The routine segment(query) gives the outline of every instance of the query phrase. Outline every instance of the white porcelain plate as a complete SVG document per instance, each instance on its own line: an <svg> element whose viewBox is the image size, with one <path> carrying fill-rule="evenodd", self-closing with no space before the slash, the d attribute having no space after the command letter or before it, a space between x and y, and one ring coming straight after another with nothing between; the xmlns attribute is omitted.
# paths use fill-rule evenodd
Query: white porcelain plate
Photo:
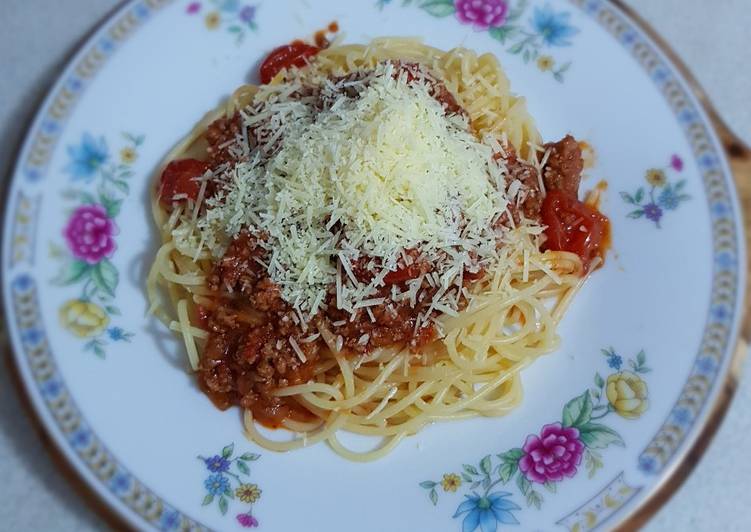
<svg viewBox="0 0 751 532"><path fill-rule="evenodd" d="M108 505L136 528L301 531L472 531L612 528L633 514L686 456L719 396L737 338L745 260L738 206L726 160L709 120L677 70L638 27L611 3L599 0L456 0L380 1L137 0L126 4L89 40L54 87L31 128L8 191L2 260L5 309L21 375L43 424L74 467ZM523 372L525 398L520 408L506 418L434 424L376 463L351 464L321 444L283 455L265 451L244 439L238 410L216 411L186 372L182 345L145 313L144 278L157 241L148 210L149 180L159 161L202 115L244 82L255 80L258 63L271 48L325 27L336 20L350 43L386 35L422 36L430 44L445 49L460 45L499 56L516 92L524 95L544 137L552 141L570 132L592 146L586 189L602 179L609 183L603 206L613 223L613 254L580 293L561 325L562 347ZM545 461L544 474L529 478L518 466L523 461ZM555 454L552 441L564 442L568 452Z"/></svg>

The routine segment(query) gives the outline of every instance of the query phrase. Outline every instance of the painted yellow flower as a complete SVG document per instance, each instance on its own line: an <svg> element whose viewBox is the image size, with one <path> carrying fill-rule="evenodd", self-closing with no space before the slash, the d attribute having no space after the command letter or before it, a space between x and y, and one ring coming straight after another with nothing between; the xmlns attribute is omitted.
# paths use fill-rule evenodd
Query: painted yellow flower
<svg viewBox="0 0 751 532"><path fill-rule="evenodd" d="M262 491L256 484L242 484L236 489L235 493L236 497L241 501L245 503L254 503L260 498Z"/></svg>
<svg viewBox="0 0 751 532"><path fill-rule="evenodd" d="M665 185L667 181L665 173L663 170L653 168L646 171L646 179L649 184L655 187L661 187Z"/></svg>
<svg viewBox="0 0 751 532"><path fill-rule="evenodd" d="M607 398L616 413L625 418L631 419L635 419L641 416L648 408L648 389L646 383L637 375L628 371L623 371L618 373L612 374L607 378L606 393Z"/></svg>
<svg viewBox="0 0 751 532"><path fill-rule="evenodd" d="M84 338L97 336L105 330L109 322L109 318L103 309L94 303L76 299L67 302L59 309L59 316L62 326L77 336Z"/></svg>
<svg viewBox="0 0 751 532"><path fill-rule="evenodd" d="M441 483L444 491L449 492L456 492L460 486L462 482L460 477L455 474L452 473L448 474L444 474Z"/></svg>
<svg viewBox="0 0 751 532"><path fill-rule="evenodd" d="M132 164L137 158L137 154L135 150L131 147L124 147L120 152L120 158L123 164Z"/></svg>
<svg viewBox="0 0 751 532"><path fill-rule="evenodd" d="M219 26L221 19L220 14L216 11L212 11L206 15L205 20L205 24L207 28L211 30L215 29Z"/></svg>
<svg viewBox="0 0 751 532"><path fill-rule="evenodd" d="M537 60L537 66L539 70L545 72L551 70L555 64L554 60L551 56L547 55L541 55Z"/></svg>

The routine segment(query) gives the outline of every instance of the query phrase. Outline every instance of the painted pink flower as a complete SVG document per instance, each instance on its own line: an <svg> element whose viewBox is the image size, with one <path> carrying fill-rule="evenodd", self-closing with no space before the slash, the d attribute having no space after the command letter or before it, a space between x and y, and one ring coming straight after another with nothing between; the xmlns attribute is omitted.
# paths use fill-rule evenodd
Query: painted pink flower
<svg viewBox="0 0 751 532"><path fill-rule="evenodd" d="M64 230L64 235L73 256L90 264L95 264L107 257L111 257L116 248L114 236L119 231L113 220L108 217L104 207L98 204L84 205L76 209L69 220Z"/></svg>
<svg viewBox="0 0 751 532"><path fill-rule="evenodd" d="M259 523L250 513L243 513L236 516L237 521L245 528L251 528L258 527Z"/></svg>
<svg viewBox="0 0 751 532"><path fill-rule="evenodd" d="M456 15L460 22L467 24L472 24L476 30L486 30L491 27L501 27L506 21L509 9L507 0L455 0Z"/></svg>
<svg viewBox="0 0 751 532"><path fill-rule="evenodd" d="M565 428L559 423L544 425L539 436L535 435L529 435L523 447L524 454L519 461L519 467L529 481L540 483L562 480L564 476L571 478L577 473L577 466L581 463L584 446L579 437L579 429L572 427Z"/></svg>
<svg viewBox="0 0 751 532"><path fill-rule="evenodd" d="M201 8L201 6L200 2L192 2L187 6L186 11L189 14L195 14L199 12Z"/></svg>
<svg viewBox="0 0 751 532"><path fill-rule="evenodd" d="M684 163L681 157L677 155L673 155L671 158L670 166L675 170L679 172L682 171L683 167L684 167Z"/></svg>

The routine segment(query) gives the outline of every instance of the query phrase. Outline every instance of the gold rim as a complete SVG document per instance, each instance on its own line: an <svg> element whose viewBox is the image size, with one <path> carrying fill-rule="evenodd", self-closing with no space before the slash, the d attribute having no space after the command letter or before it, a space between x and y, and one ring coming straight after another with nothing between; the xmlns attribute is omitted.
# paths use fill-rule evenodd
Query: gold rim
<svg viewBox="0 0 751 532"><path fill-rule="evenodd" d="M747 279L739 335L722 388L700 430L679 461L660 480L656 489L613 529L620 531L632 531L641 528L677 491L698 463L716 434L723 420L737 389L743 366L751 341L751 313L747 307L751 299L751 283L747 282L751 275L751 219L751 150L725 123L692 73L670 46L643 18L621 0L609 0L652 40L686 81L691 91L707 114L724 147L734 179L742 214L745 220L746 264Z"/></svg>
<svg viewBox="0 0 751 532"><path fill-rule="evenodd" d="M705 421L704 425L680 461L659 481L657 489L628 516L613 528L619 531L632 531L640 528L671 498L693 470L710 444L722 422L738 386L743 364L751 342L751 313L748 308L751 298L751 283L747 281L739 336L722 389ZM747 279L751 277L751 220L751 150L724 122L692 73L667 42L638 14L621 0L609 0L654 42L681 74L709 118L724 147L734 179L745 222L746 260ZM63 476L74 488L90 508L111 527L120 530L131 529L130 524L125 521L120 513L106 503L104 498L81 477L81 473L68 462L53 440L47 434L47 429L32 406L29 391L23 384L8 336L1 331L3 350L7 352L6 364L13 384L19 394L24 411L30 417L43 445ZM95 25L72 49L71 58L75 55L83 44L122 7L124 2L120 2ZM2 197L6 199L11 179L15 172L15 165L11 164L8 169ZM22 135L16 150L16 161L27 136ZM7 328L7 316L3 316L3 325ZM4 212L7 201L0 209Z"/></svg>

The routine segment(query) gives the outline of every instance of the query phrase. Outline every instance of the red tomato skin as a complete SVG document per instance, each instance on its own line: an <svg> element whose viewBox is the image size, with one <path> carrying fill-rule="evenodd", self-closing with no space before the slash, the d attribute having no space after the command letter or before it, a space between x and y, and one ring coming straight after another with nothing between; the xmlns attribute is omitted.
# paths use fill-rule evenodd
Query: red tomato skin
<svg viewBox="0 0 751 532"><path fill-rule="evenodd" d="M283 45L273 50L266 58L260 66L260 75L261 83L267 84L282 70L293 66L302 67L306 65L307 59L317 54L321 49L317 47L306 44L301 41L295 41L289 44Z"/></svg>
<svg viewBox="0 0 751 532"><path fill-rule="evenodd" d="M609 227L609 219L593 207L581 202L573 195L557 190L552 190L547 193L541 209L542 223L547 226L545 232L547 239L543 247L545 250L574 252L581 257L586 272L589 270L592 260L596 257L603 257L607 246Z"/></svg>
<svg viewBox="0 0 751 532"><path fill-rule="evenodd" d="M162 204L166 206L170 206L177 201L184 201L188 199L196 200L199 193L201 184L196 178L201 176L211 167L208 163L194 159L181 159L170 162L162 173L159 188L159 197ZM174 196L184 194L188 197L181 200L175 200Z"/></svg>

